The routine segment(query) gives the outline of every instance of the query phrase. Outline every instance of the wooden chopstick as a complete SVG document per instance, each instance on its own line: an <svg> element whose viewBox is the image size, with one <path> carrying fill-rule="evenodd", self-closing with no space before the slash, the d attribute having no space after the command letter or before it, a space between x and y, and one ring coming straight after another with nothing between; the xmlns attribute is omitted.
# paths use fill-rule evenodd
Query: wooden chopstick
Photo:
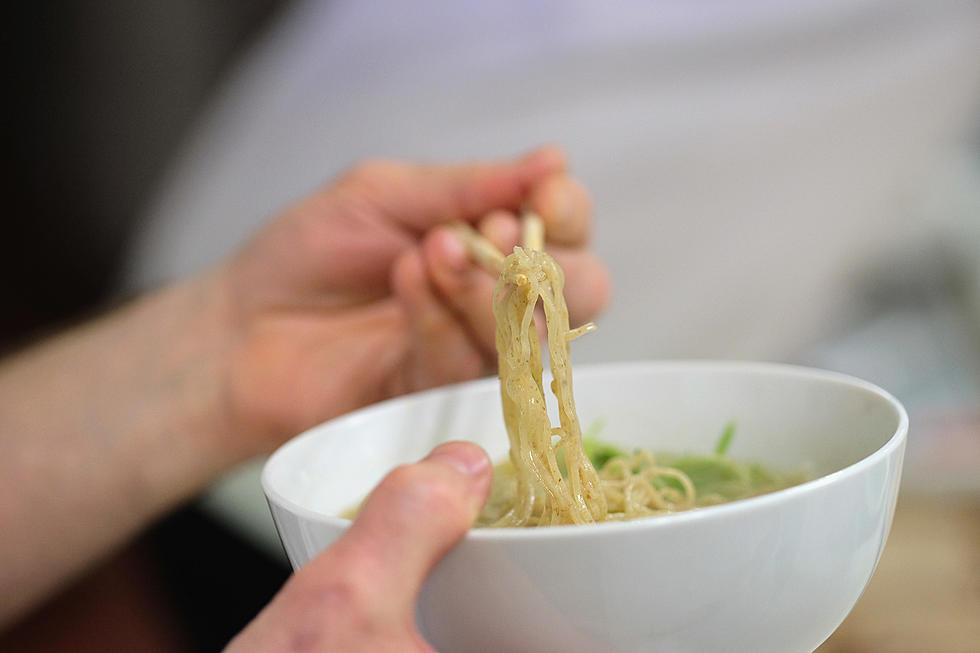
<svg viewBox="0 0 980 653"><path fill-rule="evenodd" d="M469 255L480 265L494 275L498 275L502 272L505 255L491 242L474 229L470 224L460 221L456 221L448 225L462 241ZM529 249L542 250L544 241L544 228L542 219L531 211L524 211L521 216L522 238L522 246ZM570 341L595 330L596 326L593 322L589 322L567 332L566 338ZM517 276L516 282L519 286L527 283L527 278L522 274Z"/></svg>
<svg viewBox="0 0 980 653"><path fill-rule="evenodd" d="M505 256L497 247L478 232L469 224L460 221L451 223L450 227L457 235L463 243L472 258L494 275L498 275L502 272Z"/></svg>
<svg viewBox="0 0 980 653"><path fill-rule="evenodd" d="M521 242L524 248L540 251L543 250L545 237L543 220L536 214L529 210L524 210L521 216L521 229L522 233Z"/></svg>

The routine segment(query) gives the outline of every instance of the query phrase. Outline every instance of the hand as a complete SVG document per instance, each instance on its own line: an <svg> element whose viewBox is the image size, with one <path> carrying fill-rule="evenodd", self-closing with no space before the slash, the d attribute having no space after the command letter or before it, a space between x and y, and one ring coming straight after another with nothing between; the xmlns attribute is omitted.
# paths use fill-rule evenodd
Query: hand
<svg viewBox="0 0 980 653"><path fill-rule="evenodd" d="M0 460L0 521L6 529L0 545L0 601L0 628L18 617L163 512L188 499L237 462L263 452L318 421L398 393L475 376L494 363L491 276L469 264L459 242L439 224L452 219L469 220L506 251L517 241L516 209L527 204L543 217L550 237L549 248L566 270L566 295L573 323L588 320L605 301L608 284L604 269L586 249L590 206L582 188L567 176L560 152L544 149L517 161L453 167L415 166L384 162L363 165L275 220L232 259L209 272L146 295L113 312L26 349L0 362L0 426L5 448Z"/></svg>
<svg viewBox="0 0 980 653"><path fill-rule="evenodd" d="M439 225L452 220L470 221L505 252L517 243L519 229L514 210L527 204L544 219L549 249L566 271L566 297L573 325L593 318L609 294L606 271L587 249L590 206L585 190L566 174L563 156L554 149L542 149L514 162L446 167L377 162L362 165L276 219L221 271L235 343L228 357L226 403L228 432L248 454L258 453L324 419L397 394L475 377L496 367L491 296L495 279L471 263L455 234Z"/></svg>
<svg viewBox="0 0 980 653"><path fill-rule="evenodd" d="M341 539L300 570L289 581L269 605L231 643L226 651L298 651L393 652L432 651L414 626L414 606L422 584L435 565L468 530L486 501L491 481L491 467L485 453L472 443L452 442L438 446L423 462L398 468L389 474L368 498L357 519Z"/></svg>

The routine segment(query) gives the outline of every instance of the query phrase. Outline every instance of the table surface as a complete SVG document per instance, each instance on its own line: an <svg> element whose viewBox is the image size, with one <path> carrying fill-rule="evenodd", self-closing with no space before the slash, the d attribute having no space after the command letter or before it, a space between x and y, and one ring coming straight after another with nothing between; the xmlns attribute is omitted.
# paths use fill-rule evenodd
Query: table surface
<svg viewBox="0 0 980 653"><path fill-rule="evenodd" d="M818 649L816 653L976 653L980 652L980 495L955 496L901 496L885 551L870 584L850 615L834 635Z"/></svg>

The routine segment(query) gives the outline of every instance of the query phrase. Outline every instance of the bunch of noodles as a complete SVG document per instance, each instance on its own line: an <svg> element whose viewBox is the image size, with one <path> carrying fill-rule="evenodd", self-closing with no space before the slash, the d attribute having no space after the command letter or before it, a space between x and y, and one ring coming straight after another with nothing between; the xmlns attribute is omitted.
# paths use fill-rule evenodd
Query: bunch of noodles
<svg viewBox="0 0 980 653"><path fill-rule="evenodd" d="M563 273L551 257L544 252L517 247L505 260L495 291L494 309L502 406L510 444L510 459L516 475L516 493L512 506L493 524L499 526L544 525L604 521L608 515L598 475L582 448L581 431L574 403L568 341L585 331L569 332L567 308L563 296ZM547 322L551 367L554 379L550 386L558 401L560 426L552 427L547 411L542 382L542 365L539 340L533 314L540 299ZM558 446L564 450L566 476L562 475L556 456Z"/></svg>
<svg viewBox="0 0 980 653"><path fill-rule="evenodd" d="M474 258L499 275L493 299L503 413L510 444L509 459L496 466L490 497L476 524L480 526L536 526L590 523L658 515L753 496L803 482L808 476L777 474L758 464L736 462L725 454L734 433L734 424L727 425L712 455L655 456L646 450L629 454L592 436L583 439L574 401L569 350L571 340L594 329L590 323L571 331L563 294L564 276L558 264L540 248L543 237L539 221L525 221L525 247L517 247L506 257L467 225L454 226ZM543 367L539 337L533 314L540 302L546 321L552 380L550 387L557 400L559 425L554 427L548 415L542 377ZM343 514L349 518L356 516L356 507Z"/></svg>
<svg viewBox="0 0 980 653"><path fill-rule="evenodd" d="M631 519L689 509L695 507L696 491L691 479L682 470L658 465L653 454L647 451L638 451L631 456L619 456L611 459L600 469L599 475L609 510L608 519ZM675 480L673 484L662 481Z"/></svg>
<svg viewBox="0 0 980 653"><path fill-rule="evenodd" d="M481 518L482 525L503 526L523 526L590 523L616 519L627 519L693 507L694 487L683 472L655 465L650 453L639 453L632 459L611 459L599 474L586 454L574 402L569 347L570 341L594 328L591 324L570 331L568 314L563 295L563 273L553 259L543 251L518 247L504 259L493 302L503 411L510 444L510 464L499 468L495 492ZM541 350L533 313L539 301L542 305L547 326L552 381L551 389L557 399L559 426L551 426L543 388ZM657 477L676 478L682 489L653 482Z"/></svg>

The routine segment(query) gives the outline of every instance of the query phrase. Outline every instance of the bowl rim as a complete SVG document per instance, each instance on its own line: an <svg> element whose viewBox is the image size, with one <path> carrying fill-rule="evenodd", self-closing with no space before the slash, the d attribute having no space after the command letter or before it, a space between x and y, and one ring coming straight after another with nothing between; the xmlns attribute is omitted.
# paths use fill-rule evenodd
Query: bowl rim
<svg viewBox="0 0 980 653"><path fill-rule="evenodd" d="M675 527L681 524L750 512L800 497L855 476L890 456L906 442L909 420L906 409L891 393L870 382L845 373L791 364L755 361L689 359L685 360L644 360L574 365L575 374L586 372L615 373L619 371L654 368L662 372L716 369L720 371L772 375L828 381L849 386L869 392L886 402L895 412L898 419L895 430L882 445L858 461L832 472L790 487L765 494L717 505L627 521L561 525L530 528L471 528L463 539L477 541L532 540L569 537L584 538L609 535L621 531L635 532ZM284 496L275 488L271 476L277 460L288 450L318 436L320 430L328 426L363 419L365 412L416 401L430 397L450 395L498 385L497 377L487 377L412 393L375 403L323 422L295 436L278 447L262 466L261 484L270 506L275 504L302 518L345 530L353 522L348 519L315 511Z"/></svg>

